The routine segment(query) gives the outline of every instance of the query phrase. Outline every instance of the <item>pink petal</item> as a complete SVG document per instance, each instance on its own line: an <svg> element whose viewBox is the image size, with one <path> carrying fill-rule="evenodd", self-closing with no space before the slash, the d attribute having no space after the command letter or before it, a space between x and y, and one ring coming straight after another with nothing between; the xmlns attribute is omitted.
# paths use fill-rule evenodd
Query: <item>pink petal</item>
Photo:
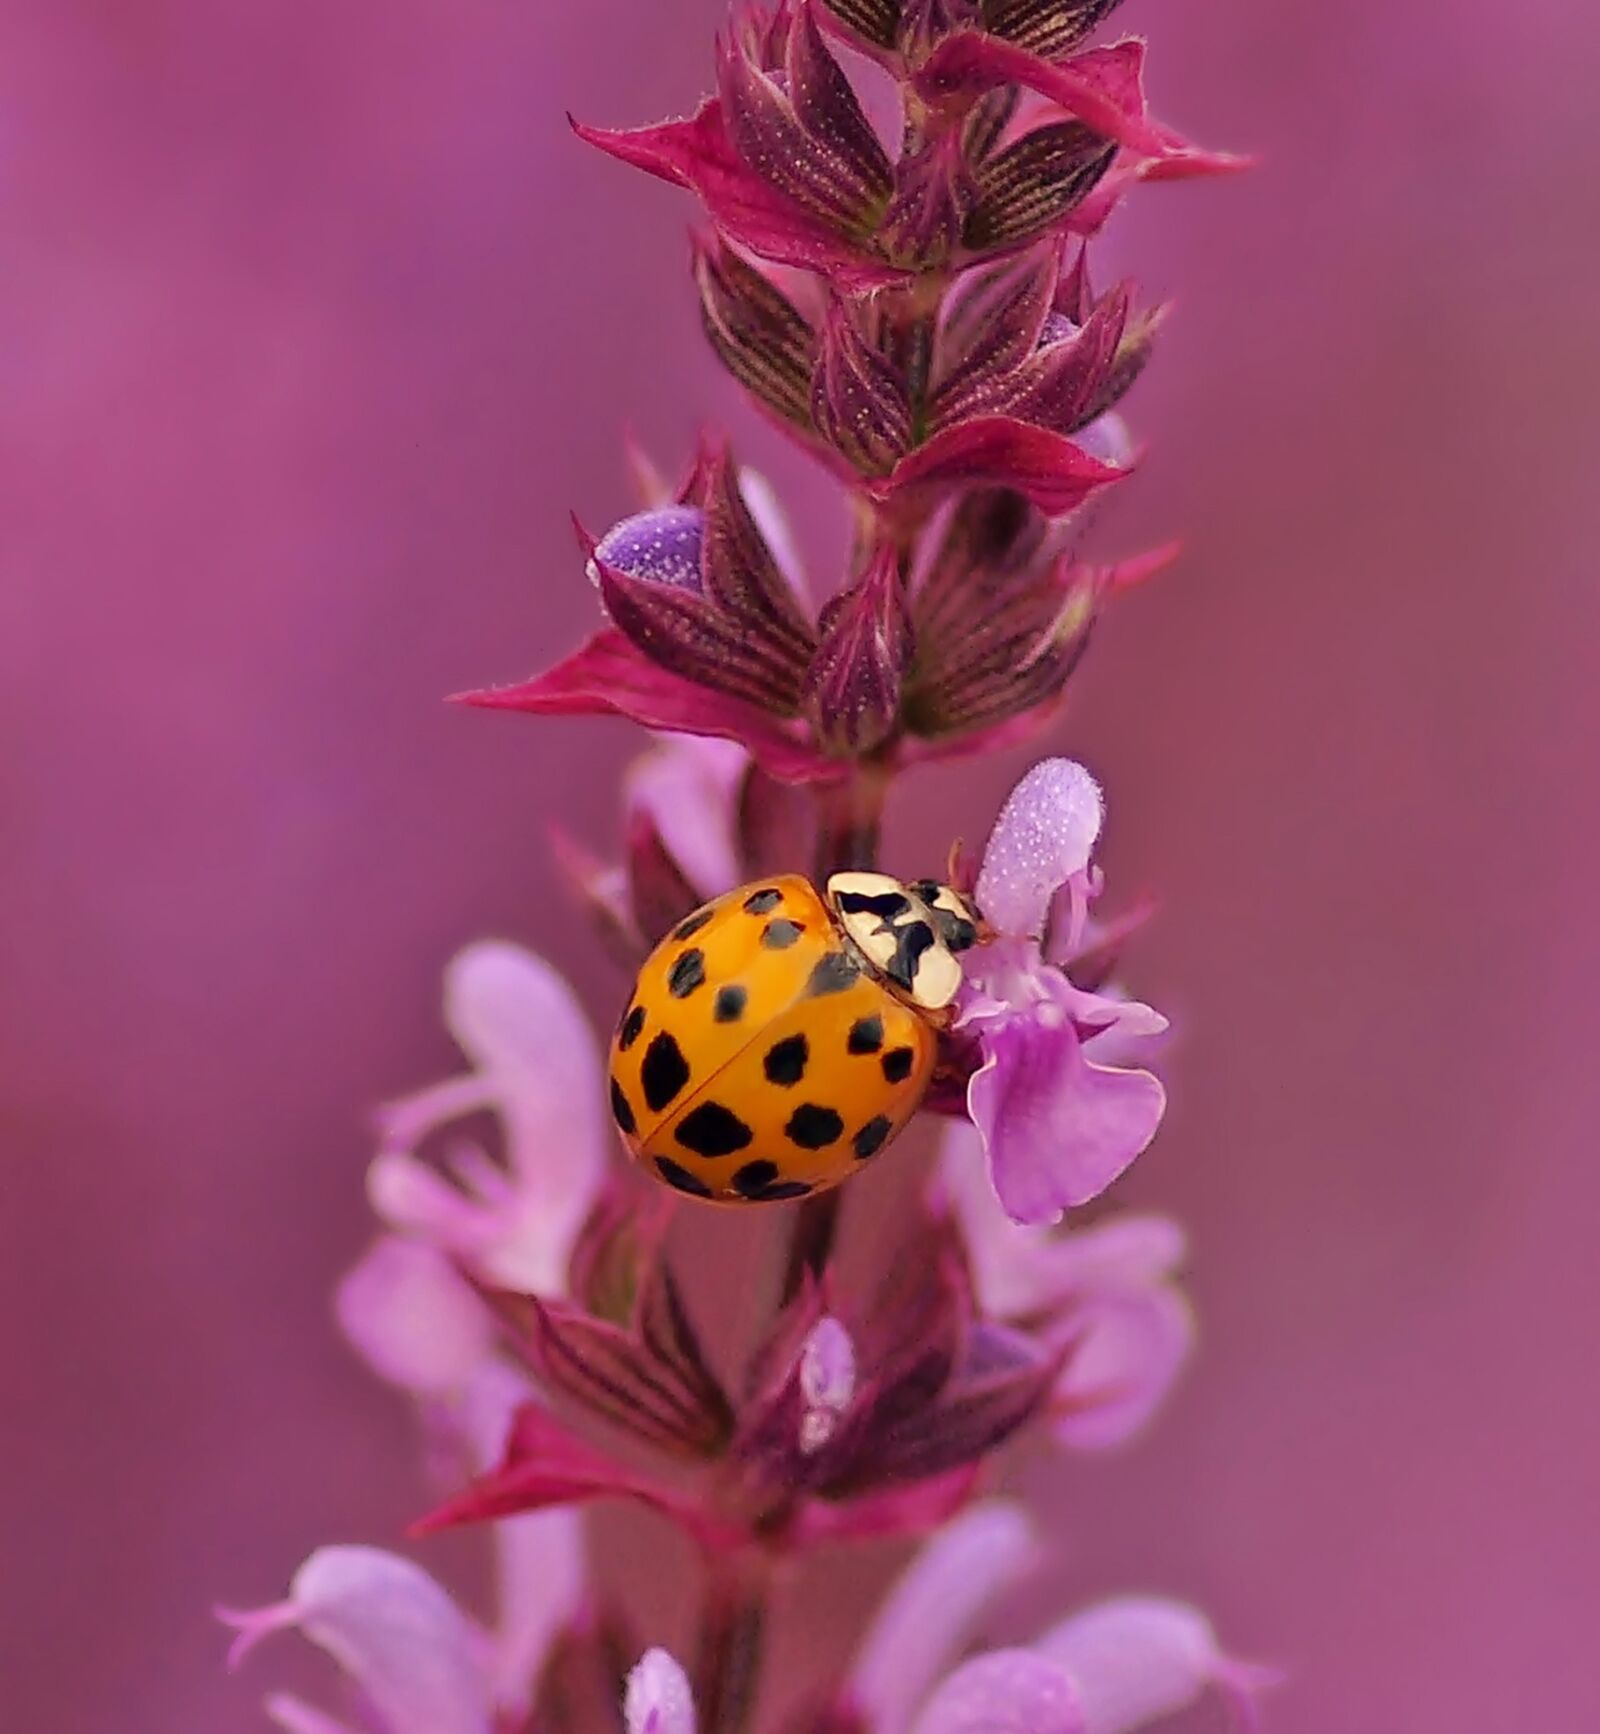
<svg viewBox="0 0 1600 1734"><path fill-rule="evenodd" d="M913 1734L1087 1734L1087 1726L1071 1679L1061 1667L1027 1649L994 1651L974 1658L948 1676L916 1720Z"/></svg>
<svg viewBox="0 0 1600 1734"><path fill-rule="evenodd" d="M984 1138L994 1188L1009 1216L1021 1223L1048 1223L1103 1192L1147 1146L1156 1132L1165 1109L1165 1089L1151 1073L1097 1067L1086 1059L1077 1033L1059 1006L1051 1004L1026 1014L999 1017L978 1026L985 1060L968 1084L968 1112Z"/></svg>
<svg viewBox="0 0 1600 1734"><path fill-rule="evenodd" d="M1060 1442L1075 1449L1096 1450L1119 1446L1141 1429L1164 1399L1190 1353L1194 1338L1193 1314L1181 1293L1169 1284L1157 1284L1138 1290L1087 1295L1069 1317L1075 1346L1053 1398L1053 1432Z"/></svg>
<svg viewBox="0 0 1600 1734"><path fill-rule="evenodd" d="M448 1258L433 1245L386 1235L378 1239L340 1284L335 1295L335 1313L346 1337L380 1377L420 1396L442 1397L459 1391L476 1367L490 1353L495 1333L486 1309Z"/></svg>
<svg viewBox="0 0 1600 1734"><path fill-rule="evenodd" d="M560 975L540 958L509 943L485 941L464 949L446 969L444 996L446 1021L477 1073L483 1096L497 1110L505 1129L508 1173L470 1150L457 1159L461 1188L452 1187L404 1150L388 1150L373 1163L368 1186L375 1206L393 1225L468 1258L485 1278L531 1293L562 1293L571 1245L603 1181L612 1139L604 1117L599 1047L576 998ZM390 1135L416 1140L429 1128L429 1111L458 1112L454 1085L421 1097L422 1113L402 1105L390 1116Z"/></svg>
<svg viewBox="0 0 1600 1734"><path fill-rule="evenodd" d="M669 734L630 767L624 792L626 802L647 812L669 853L704 899L733 888L741 880L734 834L736 797L749 763L746 753L733 742L711 737Z"/></svg>
<svg viewBox="0 0 1600 1734"><path fill-rule="evenodd" d="M782 721L749 702L723 695L675 675L646 658L614 627L598 632L563 662L524 683L462 694L459 701L483 708L506 709L544 715L621 715L652 729L723 737L740 742L775 778L791 782L839 779L846 767L839 761L827 759L810 746L800 725Z"/></svg>
<svg viewBox="0 0 1600 1734"><path fill-rule="evenodd" d="M806 572L795 537L793 525L772 485L762 473L748 467L739 470L739 490L763 540L772 554L781 575L806 612L810 613Z"/></svg>
<svg viewBox="0 0 1600 1734"><path fill-rule="evenodd" d="M986 919L1004 934L1038 936L1043 932L1051 901L1058 888L1086 870L1103 825L1104 803L1098 784L1082 765L1060 757L1039 761L1024 775L1009 795L991 832L974 894Z"/></svg>
<svg viewBox="0 0 1600 1734"><path fill-rule="evenodd" d="M1004 1320L1031 1319L1098 1294L1136 1295L1167 1283L1185 1256L1185 1240L1181 1228L1169 1219L1152 1215L1116 1217L1090 1227L1063 1232L1015 1223L1001 1208L985 1172L981 1137L969 1121L952 1121L943 1135L937 1185L940 1195L949 1201L961 1228L978 1300L985 1315Z"/></svg>
<svg viewBox="0 0 1600 1734"><path fill-rule="evenodd" d="M385 1734L493 1734L493 1709L484 1665L488 1645L484 1635L429 1574L407 1559L372 1547L326 1547L312 1554L295 1574L288 1602L255 1614L224 1615L242 1632L235 1656L272 1630L294 1628L332 1657L379 1716Z"/></svg>
<svg viewBox="0 0 1600 1734"><path fill-rule="evenodd" d="M561 1506L504 1519L494 1527L498 1619L491 1668L497 1702L514 1711L524 1711L542 1665L562 1632L577 1621L588 1600L588 1587L583 1517L577 1509Z"/></svg>
<svg viewBox="0 0 1600 1734"><path fill-rule="evenodd" d="M509 1162L523 1188L538 1193L546 1208L587 1212L609 1142L603 1118L601 1062L597 1042L579 1001L560 973L538 956L508 942L482 941L462 949L446 968L443 1009L447 1025L476 1070L495 1080L507 1132Z"/></svg>
<svg viewBox="0 0 1600 1734"><path fill-rule="evenodd" d="M626 1685L624 1707L627 1734L696 1734L697 1720L688 1678L683 1668L670 1653L660 1648L652 1648L645 1653L629 1674Z"/></svg>
<svg viewBox="0 0 1600 1734"><path fill-rule="evenodd" d="M558 1506L506 1518L494 1525L492 1534L497 1610L491 1670L498 1703L520 1712L554 1641L580 1616L588 1595L584 1522L577 1508ZM485 1358L454 1401L449 1414L475 1471L486 1471L500 1459L516 1417L534 1395L527 1379L502 1360Z"/></svg>
<svg viewBox="0 0 1600 1734"><path fill-rule="evenodd" d="M378 1218L404 1234L416 1237L472 1262L499 1238L498 1198L494 1209L485 1198L471 1197L445 1179L437 1169L402 1149L385 1149L370 1163L366 1177L368 1198ZM410 1105L402 1103L396 1107L403 1116ZM509 1188L502 1186L499 1194L508 1196Z"/></svg>
<svg viewBox="0 0 1600 1734"><path fill-rule="evenodd" d="M1039 1551L1029 1522L1019 1507L997 1500L976 1506L952 1521L929 1540L889 1593L854 1663L847 1692L850 1704L861 1711L876 1734L902 1734L911 1726L913 1713L937 1677L959 1651L990 1603L1035 1565Z"/></svg>
<svg viewBox="0 0 1600 1734"><path fill-rule="evenodd" d="M1009 486L1024 495L1045 514L1058 517L1074 509L1093 491L1125 477L1126 468L1100 461L1064 435L1002 415L967 418L944 428L897 463L886 480L867 484L869 494L884 503L915 488Z"/></svg>
<svg viewBox="0 0 1600 1734"><path fill-rule="evenodd" d="M1076 432L1074 437L1083 449L1102 462L1126 469L1133 467L1137 460L1138 452L1125 419L1116 410L1110 410Z"/></svg>
<svg viewBox="0 0 1600 1734"><path fill-rule="evenodd" d="M1085 1711L1085 1734L1122 1734L1185 1708L1211 1686L1220 1687L1246 1708L1254 1692L1277 1678L1271 1671L1240 1664L1222 1655L1208 1619L1192 1606L1165 1598L1126 1596L1099 1603L1055 1626L1040 1640L1035 1648L1069 1672Z"/></svg>
<svg viewBox="0 0 1600 1734"><path fill-rule="evenodd" d="M493 1357L494 1330L487 1310L446 1257L431 1246L390 1237L379 1241L339 1287L335 1306L345 1334L379 1374L432 1404L476 1470L486 1470L501 1455L514 1415L532 1395L526 1379ZM586 1598L583 1528L578 1511L559 1507L505 1519L493 1530L498 1613L491 1669L497 1703L520 1710L553 1641L577 1616Z"/></svg>
<svg viewBox="0 0 1600 1734"><path fill-rule="evenodd" d="M951 1206L959 1223L978 1302L985 1316L1005 1320L1032 1318L1053 1309L1071 1290L1075 1276L1069 1249L1073 1237L1015 1223L1001 1206L989 1178L981 1135L968 1120L951 1121L944 1135L938 1174L938 1190Z"/></svg>
<svg viewBox="0 0 1600 1734"><path fill-rule="evenodd" d="M291 1694L271 1694L265 1701L263 1707L268 1718L287 1734L363 1734L349 1723L328 1716Z"/></svg>
<svg viewBox="0 0 1600 1734"><path fill-rule="evenodd" d="M955 1122L945 1132L938 1184L960 1222L977 1297L989 1317L1015 1320L1056 1318L1049 1333L1074 1345L1053 1400L1053 1430L1060 1443L1082 1450L1118 1445L1143 1425L1167 1393L1193 1343L1193 1320L1188 1304L1170 1280L1184 1253L1184 1235L1175 1223L1157 1216L1128 1216L1066 1233L1013 1223L999 1204L983 1166L980 1136L967 1122Z"/></svg>
<svg viewBox="0 0 1600 1734"><path fill-rule="evenodd" d="M1111 1218L1051 1239L1057 1251L1056 1272L1060 1287L1057 1295L1093 1293L1134 1293L1170 1280L1187 1256L1186 1238L1180 1225L1169 1218L1155 1215L1130 1215Z"/></svg>

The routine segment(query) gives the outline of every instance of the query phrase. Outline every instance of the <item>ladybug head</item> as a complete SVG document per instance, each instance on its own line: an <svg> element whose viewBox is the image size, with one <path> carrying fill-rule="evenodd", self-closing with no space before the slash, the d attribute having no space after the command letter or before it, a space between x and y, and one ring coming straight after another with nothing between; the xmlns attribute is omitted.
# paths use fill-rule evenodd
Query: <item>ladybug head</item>
<svg viewBox="0 0 1600 1734"><path fill-rule="evenodd" d="M940 1012L954 1000L962 982L962 970L956 954L972 946L980 936L979 920L970 903L950 887L930 880L906 884L886 874L856 871L835 874L827 882L827 900L842 929L868 967L904 1000L924 1012Z"/></svg>
<svg viewBox="0 0 1600 1734"><path fill-rule="evenodd" d="M918 880L910 888L928 908L948 949L958 953L971 948L982 936L982 917L974 904L951 886L934 880Z"/></svg>

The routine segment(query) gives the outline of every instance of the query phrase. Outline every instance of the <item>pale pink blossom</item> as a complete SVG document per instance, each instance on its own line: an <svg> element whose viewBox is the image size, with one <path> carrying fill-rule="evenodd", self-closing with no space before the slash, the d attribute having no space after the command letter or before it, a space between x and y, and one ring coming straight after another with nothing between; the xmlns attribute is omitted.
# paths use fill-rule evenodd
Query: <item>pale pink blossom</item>
<svg viewBox="0 0 1600 1734"><path fill-rule="evenodd" d="M1184 1602L1151 1596L1125 1596L1095 1603L1055 1625L1032 1643L961 1656L971 1632L994 1598L1017 1583L1035 1564L1036 1547L1025 1518L1005 1502L995 1501L969 1510L932 1536L892 1589L871 1626L827 1725L872 1734L1134 1734L1214 1693L1228 1705L1238 1727L1255 1727L1257 1695L1279 1678L1274 1671L1238 1661L1223 1652L1206 1617ZM663 1652L651 1652L656 1697L690 1720L651 1722L633 1719L633 1682L629 1688L629 1734L657 1728L693 1734L692 1710L675 1693L688 1682Z"/></svg>
<svg viewBox="0 0 1600 1734"><path fill-rule="evenodd" d="M1012 791L991 833L976 887L977 902L998 936L969 955L958 1023L978 1044L982 1060L968 1083L967 1110L982 1136L994 1189L1007 1213L1019 1223L1048 1223L1103 1192L1150 1142L1165 1110L1165 1089L1150 1072L1102 1063L1099 1047L1165 1030L1167 1020L1145 1005L1076 987L1056 960L1069 952L1099 881L1090 863L1105 814L1101 794L1090 773L1071 761L1051 758L1034 766Z"/></svg>
<svg viewBox="0 0 1600 1734"><path fill-rule="evenodd" d="M1169 1218L1143 1214L1112 1217L1085 1228L1065 1230L1017 1224L1005 1214L983 1172L979 1136L970 1125L957 1121L946 1130L935 1190L959 1222L978 1303L987 1316L1032 1329L1050 1344L1070 1351L1046 1414L1059 1442L1086 1450L1120 1444L1144 1425L1169 1391L1193 1344L1193 1312L1173 1279L1186 1254L1182 1229Z"/></svg>
<svg viewBox="0 0 1600 1734"><path fill-rule="evenodd" d="M507 942L483 941L463 949L446 968L444 1018L469 1062L469 1071L392 1105L383 1120L384 1142L368 1173L368 1191L378 1215L396 1230L452 1254L486 1281L537 1294L560 1294L565 1290L569 1252L600 1188L614 1142L605 1114L601 1056L591 1028L570 986L538 956ZM421 1142L463 1116L487 1109L496 1114L503 1132L503 1162L473 1142L458 1143L436 1164L418 1153Z"/></svg>

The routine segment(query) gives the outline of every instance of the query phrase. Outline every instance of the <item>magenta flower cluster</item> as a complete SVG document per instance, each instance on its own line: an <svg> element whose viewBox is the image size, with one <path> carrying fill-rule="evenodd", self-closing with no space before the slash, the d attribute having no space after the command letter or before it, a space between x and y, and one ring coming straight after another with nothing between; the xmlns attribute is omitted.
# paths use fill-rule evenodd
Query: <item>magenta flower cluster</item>
<svg viewBox="0 0 1600 1734"><path fill-rule="evenodd" d="M1157 1133L1166 1095L1147 1063L1166 1021L1114 981L1134 920L1100 917L1103 791L1081 764L1047 757L1021 777L976 862L952 853L952 876L983 916L924 1107L944 1118L940 1149L871 1280L845 1279L830 1256L840 1192L758 1212L789 1237L771 1314L739 1354L709 1342L669 1250L674 1212L693 1208L620 1162L597 1039L568 985L541 959L507 942L471 945L448 966L443 1008L466 1069L386 1110L368 1187L382 1233L339 1289L336 1315L354 1349L413 1403L442 1496L415 1531L488 1524L496 1567L493 1613L475 1618L411 1557L371 1546L322 1547L305 1560L280 1603L230 1613L237 1659L272 1631L293 1627L338 1664L346 1704L336 1715L280 1693L266 1709L290 1734L736 1734L760 1725L791 1734L1121 1734L1217 1693L1248 1721L1265 1674L1229 1658L1195 1608L1147 1595L1092 1602L1019 1643L980 1643L993 1602L1037 1565L1043 1543L1020 1504L995 1491L1006 1445L1030 1428L1070 1453L1114 1447L1146 1422L1185 1362L1193 1327L1176 1281L1184 1240L1163 1217L1108 1214L1065 1228L1063 1214L1102 1195ZM670 490L641 460L645 509L580 544L603 620L580 649L532 681L470 695L475 704L539 714L620 714L656 733L622 788L623 860L614 865L558 833L558 855L608 949L627 967L704 900L762 874L875 866L885 796L907 764L1018 741L1052 720L1107 600L1165 562L1167 550L1107 568L1080 558L1085 509L1129 472L1133 448L1115 407L1145 364L1159 320L1124 286L1091 288L1086 243L1135 184L1232 168L1150 117L1140 41L1092 42L1117 0L771 0L738 6L716 51L717 91L690 119L630 132L577 129L608 153L695 193L707 213L693 268L711 347L756 403L840 481L857 531L850 567L816 608L772 490L711 437ZM821 1550L896 1538L916 1549L847 1668L784 1705L771 1704L760 1667L774 1584ZM582 1511L600 1500L642 1506L675 1524L699 1551L702 1609L691 1655L652 1646L623 1590L596 1569ZM895 138L867 118L895 108ZM742 1212L723 1232L760 1233Z"/></svg>

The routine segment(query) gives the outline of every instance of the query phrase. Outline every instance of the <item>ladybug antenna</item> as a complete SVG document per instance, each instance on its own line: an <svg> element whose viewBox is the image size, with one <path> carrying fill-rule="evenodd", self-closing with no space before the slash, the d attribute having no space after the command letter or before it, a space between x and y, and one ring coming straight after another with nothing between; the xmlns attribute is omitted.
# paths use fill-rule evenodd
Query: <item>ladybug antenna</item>
<svg viewBox="0 0 1600 1734"><path fill-rule="evenodd" d="M958 838L950 845L946 873L946 882L965 899L970 902L977 876L976 863L967 852L964 839Z"/></svg>

